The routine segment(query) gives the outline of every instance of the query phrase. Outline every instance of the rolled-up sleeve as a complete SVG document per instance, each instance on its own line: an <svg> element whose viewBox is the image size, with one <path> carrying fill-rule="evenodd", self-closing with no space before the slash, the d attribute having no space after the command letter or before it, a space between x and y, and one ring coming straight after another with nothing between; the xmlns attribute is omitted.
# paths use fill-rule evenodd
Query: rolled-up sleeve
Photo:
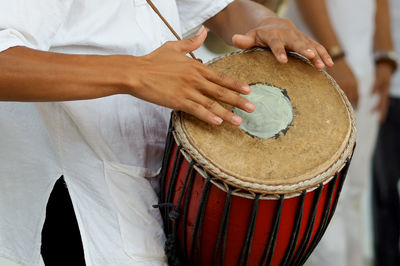
<svg viewBox="0 0 400 266"><path fill-rule="evenodd" d="M193 32L193 30L197 28L207 20L215 15L225 8L229 4L235 0L177 0L178 9L182 27L182 31L183 35L187 35Z"/></svg>
<svg viewBox="0 0 400 266"><path fill-rule="evenodd" d="M51 41L68 15L72 0L9 0L7 1L2 1L0 5L0 52L15 46L24 46L35 49L42 50L48 50L51 45Z"/></svg>

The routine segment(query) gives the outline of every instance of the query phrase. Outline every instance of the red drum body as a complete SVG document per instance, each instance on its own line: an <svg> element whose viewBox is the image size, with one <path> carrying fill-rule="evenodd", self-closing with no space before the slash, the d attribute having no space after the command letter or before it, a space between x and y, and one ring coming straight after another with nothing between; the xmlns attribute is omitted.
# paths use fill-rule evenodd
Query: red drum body
<svg viewBox="0 0 400 266"><path fill-rule="evenodd" d="M164 222L165 233L167 237L166 250L170 265L240 265L303 265L322 237L334 213L355 146L355 130L354 115L350 104L336 84L325 72L316 70L304 59L293 56L285 66L277 63L270 51L256 49L232 54L213 61L209 67L252 85L256 110L260 110L261 114L254 114L255 120L242 116L244 125L239 128L224 123L220 126L211 126L181 112L173 112L167 140L163 163L159 206ZM270 128L282 121L284 126L271 133ZM288 119L279 115L285 112L293 116Z"/></svg>
<svg viewBox="0 0 400 266"><path fill-rule="evenodd" d="M208 174L192 160L187 161L188 155L179 147L171 134L168 141L169 145L167 166L162 184L162 197L164 201L172 203L173 207L161 209L165 222L166 233L172 243L167 242L167 246L173 244L167 252L169 256L175 257L181 265L302 265L317 245L326 229L329 222L333 215L349 164L349 160L345 165L328 183L319 185L314 191L304 191L297 195L285 199L285 195L264 197L256 193L247 193L231 186L223 184Z"/></svg>

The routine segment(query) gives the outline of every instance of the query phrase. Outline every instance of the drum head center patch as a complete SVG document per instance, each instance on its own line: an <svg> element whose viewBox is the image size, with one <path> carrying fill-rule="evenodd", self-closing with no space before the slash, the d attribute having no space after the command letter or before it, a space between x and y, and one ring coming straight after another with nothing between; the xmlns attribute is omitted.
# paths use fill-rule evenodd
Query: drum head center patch
<svg viewBox="0 0 400 266"><path fill-rule="evenodd" d="M286 133L287 130L293 119L293 108L291 105L290 100L285 90L263 83L258 83L254 84L250 84L252 90L249 95L241 95L255 104L256 108L253 113L249 113L237 108L233 108L233 112L242 118L242 124L238 127L251 135L262 139L274 137L278 137L281 132Z"/></svg>

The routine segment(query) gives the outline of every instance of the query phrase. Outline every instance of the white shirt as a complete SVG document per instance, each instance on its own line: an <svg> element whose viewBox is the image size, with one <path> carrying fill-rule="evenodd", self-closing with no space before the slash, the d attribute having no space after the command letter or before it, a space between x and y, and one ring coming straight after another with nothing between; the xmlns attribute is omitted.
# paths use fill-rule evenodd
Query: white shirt
<svg viewBox="0 0 400 266"><path fill-rule="evenodd" d="M394 45L394 49L400 57L400 1L396 0L391 0L390 3L391 18L392 36ZM400 64L399 67L392 77L391 84L390 94L394 97L400 98Z"/></svg>
<svg viewBox="0 0 400 266"><path fill-rule="evenodd" d="M42 103L24 103L0 102L0 254L24 265L38 265L40 256L41 231L45 217L45 210L49 195L56 180L63 174L68 187L80 229L87 265L164 265L166 260L163 248L165 238L159 211L151 206L159 201L149 181L154 181L160 169L170 112L166 109L127 95L117 95L98 99L85 101ZM56 52L82 54L115 54L146 55L167 41L176 39L144 0L38 0L34 1L12 0L2 1L0 11L0 51L19 45ZM223 9L231 0L153 0L154 3L177 32L181 34L190 31Z"/></svg>

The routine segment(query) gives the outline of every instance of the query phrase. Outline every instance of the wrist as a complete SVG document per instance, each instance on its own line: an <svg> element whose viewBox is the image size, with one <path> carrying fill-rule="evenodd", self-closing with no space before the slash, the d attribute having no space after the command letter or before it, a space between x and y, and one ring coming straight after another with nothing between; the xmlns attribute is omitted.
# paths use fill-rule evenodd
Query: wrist
<svg viewBox="0 0 400 266"><path fill-rule="evenodd" d="M336 62L345 58L346 55L345 52L340 45L334 45L327 49L328 53L331 57L334 62Z"/></svg>
<svg viewBox="0 0 400 266"><path fill-rule="evenodd" d="M390 66L392 70L392 72L395 72L397 70L398 64L398 56L394 50L378 50L374 52L374 57L375 65L379 65L384 64Z"/></svg>
<svg viewBox="0 0 400 266"><path fill-rule="evenodd" d="M113 94L127 94L134 95L134 91L140 86L140 81L138 77L141 74L138 74L140 67L138 67L138 57L131 56L127 55L110 55L106 67L107 65L108 79L106 82L112 90L114 90Z"/></svg>

